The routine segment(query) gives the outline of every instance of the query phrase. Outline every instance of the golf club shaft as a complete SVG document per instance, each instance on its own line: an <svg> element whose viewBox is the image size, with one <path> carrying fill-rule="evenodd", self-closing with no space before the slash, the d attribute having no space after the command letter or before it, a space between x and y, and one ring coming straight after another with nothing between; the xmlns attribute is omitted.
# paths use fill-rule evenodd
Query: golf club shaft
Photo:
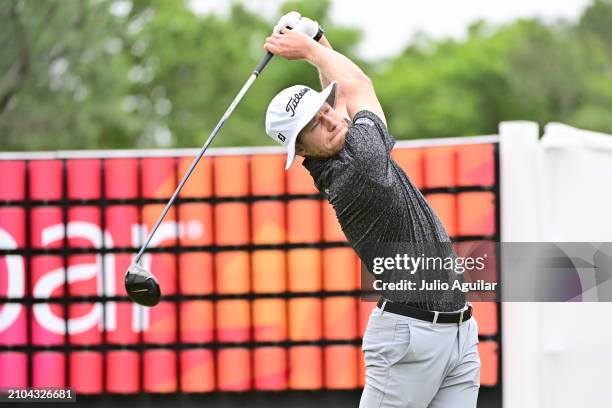
<svg viewBox="0 0 612 408"><path fill-rule="evenodd" d="M141 258L163 220L186 182L203 156L207 149L214 139L227 119L261 72L273 56L269 51L251 75L213 130L205 143L196 156L162 212L149 234L144 244L140 249L135 258L134 263L139 263Z"/></svg>

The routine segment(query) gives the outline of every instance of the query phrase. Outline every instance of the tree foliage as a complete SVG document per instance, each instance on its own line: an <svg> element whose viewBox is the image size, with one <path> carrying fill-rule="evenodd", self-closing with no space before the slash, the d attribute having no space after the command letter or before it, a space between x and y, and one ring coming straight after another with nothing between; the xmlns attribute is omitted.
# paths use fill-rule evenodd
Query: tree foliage
<svg viewBox="0 0 612 408"><path fill-rule="evenodd" d="M233 3L228 15L196 15L188 6L188 0L49 0L42 2L23 0L4 0L0 5L0 140L1 150L161 147L201 145L264 54L263 42L273 24L238 3ZM466 40L434 40L418 34L397 57L368 64L356 58L355 49L362 35L357 28L336 26L329 20L330 0L286 1L279 12L295 9L323 23L332 46L356 61L372 77L393 133L398 138L417 138L496 133L498 123L505 120L559 121L612 134L612 1L594 0L576 23L560 21L548 25L536 19L519 20L503 26L491 26L482 20L471 24ZM274 59L234 112L214 145L268 145L263 126L267 103L279 90L296 83L318 87L317 71L307 63Z"/></svg>

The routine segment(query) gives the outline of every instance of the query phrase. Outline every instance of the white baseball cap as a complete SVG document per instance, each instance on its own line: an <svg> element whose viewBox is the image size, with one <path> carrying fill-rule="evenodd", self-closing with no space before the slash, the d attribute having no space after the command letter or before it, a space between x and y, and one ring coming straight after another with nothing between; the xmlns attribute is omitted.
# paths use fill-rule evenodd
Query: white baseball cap
<svg viewBox="0 0 612 408"><path fill-rule="evenodd" d="M267 110L265 125L267 135L286 148L287 152L286 170L290 167L295 159L295 146L297 137L299 133L310 121L326 100L334 108L338 89L337 81L334 81L323 90L321 92L317 92L305 85L296 85L285 89L277 94L270 103Z"/></svg>

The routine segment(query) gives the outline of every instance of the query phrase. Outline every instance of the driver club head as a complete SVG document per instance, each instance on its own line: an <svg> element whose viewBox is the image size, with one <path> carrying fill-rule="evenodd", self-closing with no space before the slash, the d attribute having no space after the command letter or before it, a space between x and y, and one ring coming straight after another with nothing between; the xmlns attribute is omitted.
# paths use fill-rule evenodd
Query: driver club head
<svg viewBox="0 0 612 408"><path fill-rule="evenodd" d="M159 303L161 295L161 292L159 284L152 273L138 263L133 263L128 269L125 276L125 285L126 291L131 300L141 305L151 307Z"/></svg>

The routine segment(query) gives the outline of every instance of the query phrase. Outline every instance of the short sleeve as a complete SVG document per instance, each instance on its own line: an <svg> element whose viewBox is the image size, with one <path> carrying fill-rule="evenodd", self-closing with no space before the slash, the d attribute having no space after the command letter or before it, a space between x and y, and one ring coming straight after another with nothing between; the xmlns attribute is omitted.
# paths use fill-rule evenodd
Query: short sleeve
<svg viewBox="0 0 612 408"><path fill-rule="evenodd" d="M394 138L390 135L383 121L376 115L369 111L360 111L354 117L352 126L350 128L346 143L346 151L356 168L362 173L367 175L372 179L383 184L388 177L391 165L390 153L395 142Z"/></svg>
<svg viewBox="0 0 612 408"><path fill-rule="evenodd" d="M362 110L355 115L353 121L353 125L363 129L366 133L375 134L381 139L387 153L390 153L395 143L395 139L390 134L385 124L377 115L370 111Z"/></svg>

